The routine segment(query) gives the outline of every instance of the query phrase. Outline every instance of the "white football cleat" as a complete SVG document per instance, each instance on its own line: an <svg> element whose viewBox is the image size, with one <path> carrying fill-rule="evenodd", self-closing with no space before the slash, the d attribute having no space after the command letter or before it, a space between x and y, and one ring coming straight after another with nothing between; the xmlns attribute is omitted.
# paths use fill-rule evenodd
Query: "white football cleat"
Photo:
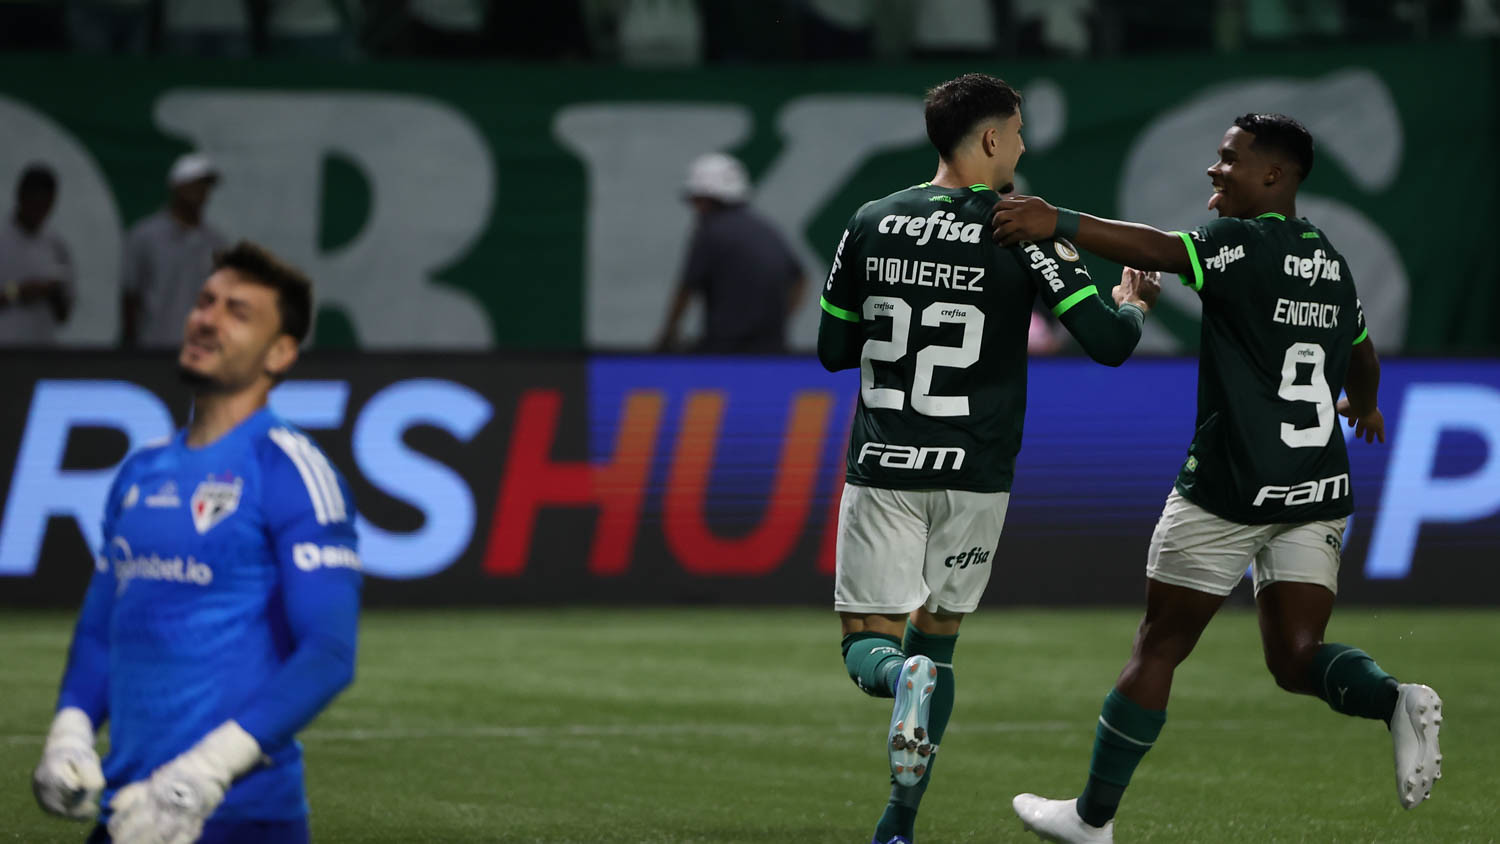
<svg viewBox="0 0 1500 844"><path fill-rule="evenodd" d="M930 706L936 684L937 668L929 657L916 655L907 659L902 667L897 686L887 743L891 772L897 783L904 786L915 786L926 772L937 746L932 744L928 730Z"/></svg>
<svg viewBox="0 0 1500 844"><path fill-rule="evenodd" d="M1441 778L1441 755L1438 738L1442 717L1442 700L1431 687L1418 684L1401 684L1398 688L1398 699L1391 723L1398 797L1403 809L1412 809L1430 797L1435 781Z"/></svg>
<svg viewBox="0 0 1500 844"><path fill-rule="evenodd" d="M1076 808L1077 799L1063 800L1052 800L1027 792L1014 797L1012 803L1013 809L1027 830L1034 833L1044 840L1064 844L1113 844L1113 819L1100 828L1089 825L1079 815Z"/></svg>

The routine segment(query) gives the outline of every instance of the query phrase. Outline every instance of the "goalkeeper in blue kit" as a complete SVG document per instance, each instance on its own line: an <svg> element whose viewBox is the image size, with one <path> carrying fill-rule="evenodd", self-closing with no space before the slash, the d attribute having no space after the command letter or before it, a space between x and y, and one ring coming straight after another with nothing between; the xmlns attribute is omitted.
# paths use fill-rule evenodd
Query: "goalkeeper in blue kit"
<svg viewBox="0 0 1500 844"><path fill-rule="evenodd" d="M346 484L317 446L267 408L268 392L293 366L312 319L311 283L299 272L255 244L241 242L219 256L187 319L178 370L194 395L191 422L171 439L128 456L105 502L102 549L73 636L52 726L32 783L43 810L77 820L99 820L89 842L184 844L188 842L306 842L310 837L300 744L293 738L353 679L361 581L353 504ZM95 730L108 721L110 750L102 765L95 749Z"/></svg>

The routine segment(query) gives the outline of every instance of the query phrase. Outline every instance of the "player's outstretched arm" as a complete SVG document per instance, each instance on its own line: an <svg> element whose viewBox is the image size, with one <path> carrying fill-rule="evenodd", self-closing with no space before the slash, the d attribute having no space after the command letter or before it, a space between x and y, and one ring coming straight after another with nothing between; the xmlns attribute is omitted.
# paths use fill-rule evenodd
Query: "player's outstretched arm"
<svg viewBox="0 0 1500 844"><path fill-rule="evenodd" d="M1066 237L1083 249L1126 266L1152 271L1179 273L1192 272L1192 264L1180 237L1143 224L1106 219L1058 208L1039 197L1017 195L1003 198L993 207L992 236L997 243L1007 247L1027 240L1034 241L1056 236Z"/></svg>
<svg viewBox="0 0 1500 844"><path fill-rule="evenodd" d="M1345 385L1346 397L1339 400L1336 408L1338 413L1348 419L1348 424L1355 429L1355 435L1369 443L1378 439L1381 443L1385 442L1384 421L1377 402L1380 373L1380 364L1372 341L1367 337L1353 347Z"/></svg>

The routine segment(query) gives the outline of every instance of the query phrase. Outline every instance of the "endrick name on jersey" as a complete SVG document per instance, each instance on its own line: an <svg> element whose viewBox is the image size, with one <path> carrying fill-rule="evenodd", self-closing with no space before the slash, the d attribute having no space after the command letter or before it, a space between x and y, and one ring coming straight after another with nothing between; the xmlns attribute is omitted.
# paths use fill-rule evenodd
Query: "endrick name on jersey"
<svg viewBox="0 0 1500 844"><path fill-rule="evenodd" d="M950 289L961 291L985 292L981 284L986 270L982 267L951 265L944 263L893 258L870 257L866 259L866 281L881 281L891 285L902 284Z"/></svg>
<svg viewBox="0 0 1500 844"><path fill-rule="evenodd" d="M1349 495L1350 490L1349 475L1344 473L1319 480L1312 480L1293 486L1267 485L1261 488L1253 503L1257 507L1263 506L1269 500L1280 499L1286 507L1312 503L1320 503L1331 498L1336 499Z"/></svg>
<svg viewBox="0 0 1500 844"><path fill-rule="evenodd" d="M923 469L930 468L940 470L947 468L945 464L949 455L953 457L951 469L956 471L962 467L966 453L965 449L957 447L919 447L869 442L865 442L861 448L857 463L863 463L867 457L877 457L879 465L886 468L909 469Z"/></svg>
<svg viewBox="0 0 1500 844"><path fill-rule="evenodd" d="M1307 326L1330 329L1338 327L1338 318L1340 306L1332 304L1277 298L1272 321L1294 326Z"/></svg>

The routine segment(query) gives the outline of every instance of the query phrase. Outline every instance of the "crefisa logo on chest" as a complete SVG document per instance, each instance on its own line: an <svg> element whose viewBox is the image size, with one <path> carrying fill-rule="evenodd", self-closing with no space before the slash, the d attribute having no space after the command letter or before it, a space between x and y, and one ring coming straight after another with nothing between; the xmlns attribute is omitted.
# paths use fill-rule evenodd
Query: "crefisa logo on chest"
<svg viewBox="0 0 1500 844"><path fill-rule="evenodd" d="M219 476L210 475L206 480L198 484L191 498L190 507L195 528L200 535L207 532L237 510L243 484L243 480L227 472Z"/></svg>

